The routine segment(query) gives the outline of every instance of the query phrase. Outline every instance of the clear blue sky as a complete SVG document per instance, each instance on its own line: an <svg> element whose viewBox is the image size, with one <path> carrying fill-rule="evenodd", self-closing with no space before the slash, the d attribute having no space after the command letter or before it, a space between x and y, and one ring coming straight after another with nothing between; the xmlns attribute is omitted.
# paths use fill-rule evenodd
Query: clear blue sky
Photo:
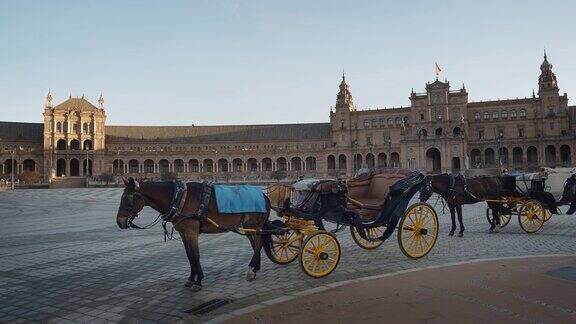
<svg viewBox="0 0 576 324"><path fill-rule="evenodd" d="M344 68L358 108L407 106L411 87L419 93L434 76L434 61L443 68L442 78L448 78L454 89L465 83L471 100L530 96L537 83L543 48L547 47L562 92L576 97L576 1L224 1L57 1L1 0L0 5L0 80L1 120L41 122L44 97L51 88L57 103L65 100L71 91L74 96L84 95L94 103L102 91L106 100L108 124L163 125L189 125L313 122L327 122L330 106L334 105L341 73Z"/></svg>

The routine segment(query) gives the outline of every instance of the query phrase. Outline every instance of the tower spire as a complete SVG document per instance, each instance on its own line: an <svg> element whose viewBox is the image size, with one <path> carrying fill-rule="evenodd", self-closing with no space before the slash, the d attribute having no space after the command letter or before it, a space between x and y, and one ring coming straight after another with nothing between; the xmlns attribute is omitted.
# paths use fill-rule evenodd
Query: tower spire
<svg viewBox="0 0 576 324"><path fill-rule="evenodd" d="M337 99L335 109L339 110L343 108L348 110L351 111L355 110L351 93L349 89L349 86L346 81L344 72L343 70L342 78L341 82L339 86L340 91L337 95Z"/></svg>
<svg viewBox="0 0 576 324"><path fill-rule="evenodd" d="M540 66L541 73L538 80L539 86L539 94L544 91L553 90L558 91L557 79L555 75L552 70L554 66L548 61L546 49L544 49L543 63Z"/></svg>
<svg viewBox="0 0 576 324"><path fill-rule="evenodd" d="M99 107L100 109L104 109L104 99L102 93L101 93L99 98L98 101Z"/></svg>
<svg viewBox="0 0 576 324"><path fill-rule="evenodd" d="M46 101L45 106L47 108L52 108L52 101L53 99L50 88L49 91L46 97Z"/></svg>

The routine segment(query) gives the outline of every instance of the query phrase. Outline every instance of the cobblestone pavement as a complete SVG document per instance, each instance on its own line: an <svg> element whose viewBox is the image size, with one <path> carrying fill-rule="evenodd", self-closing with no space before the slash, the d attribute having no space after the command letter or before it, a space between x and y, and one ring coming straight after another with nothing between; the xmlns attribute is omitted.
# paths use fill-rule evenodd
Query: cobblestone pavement
<svg viewBox="0 0 576 324"><path fill-rule="evenodd" d="M324 279L313 279L306 276L296 263L281 267L264 258L262 268L256 281L249 283L243 279L252 253L248 240L231 233L202 236L200 244L202 263L205 275L203 291L195 293L183 287L189 272L188 262L180 240L163 243L160 225L145 231L119 229L114 223L121 193L121 189L62 189L58 190L24 190L0 193L0 322L34 321L51 322L88 322L131 321L171 322L179 320L202 321L266 300L339 281L401 270L475 259L544 254L576 254L576 216L554 216L539 233L532 235L524 234L515 219L498 234L488 234L484 203L465 207L466 232L464 238L448 237L449 216L441 214L441 205L436 208L440 215L441 233L435 248L426 258L414 261L403 256L394 236L376 251L365 251L355 245L347 231L338 235L342 248L342 259L334 273ZM228 304L201 315L191 312L195 307L214 299L226 299ZM146 208L137 223L144 224L156 218L155 212Z"/></svg>

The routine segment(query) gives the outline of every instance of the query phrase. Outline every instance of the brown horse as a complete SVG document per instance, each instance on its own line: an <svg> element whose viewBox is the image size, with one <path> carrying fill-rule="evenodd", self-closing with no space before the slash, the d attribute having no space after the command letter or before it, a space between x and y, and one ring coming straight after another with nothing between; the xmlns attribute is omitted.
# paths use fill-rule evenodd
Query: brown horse
<svg viewBox="0 0 576 324"><path fill-rule="evenodd" d="M202 287L201 282L204 276L201 266L198 243L199 233L220 233L241 228L254 230L247 236L253 249L253 255L248 267L246 280L250 281L254 280L261 265L261 250L263 246L263 239L256 231L260 232L268 221L270 210L270 203L266 197L266 213L220 214L218 212L214 196L212 195L204 212L200 212L200 217L196 217L199 213L204 184L200 183L189 183L185 184L187 192L181 202L174 203L177 187L175 182L146 182L140 183L130 176L129 180L124 180L125 187L117 214L117 224L122 230L131 227L132 222L146 205L161 213L163 217L171 214L178 203L178 213L168 219L177 231L182 239L190 265L190 275L185 285L195 291L199 291Z"/></svg>

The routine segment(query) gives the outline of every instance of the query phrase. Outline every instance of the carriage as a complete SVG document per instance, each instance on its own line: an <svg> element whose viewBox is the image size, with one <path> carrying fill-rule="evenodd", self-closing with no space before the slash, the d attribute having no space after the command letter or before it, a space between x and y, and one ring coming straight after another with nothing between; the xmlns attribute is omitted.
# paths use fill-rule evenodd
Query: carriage
<svg viewBox="0 0 576 324"><path fill-rule="evenodd" d="M506 174L504 177L508 178L512 184L512 188L509 194L497 199L493 199L485 200L489 203L496 203L499 207L500 227L503 228L509 223L513 215L517 215L520 226L526 233L536 233L543 227L544 223L550 219L553 214L559 214L558 207L573 203L574 193L572 187L576 172L576 168L542 168L541 172L527 173L514 172ZM487 220L492 224L493 218L493 209L488 207L486 213Z"/></svg>
<svg viewBox="0 0 576 324"><path fill-rule="evenodd" d="M286 229L283 233L271 235L271 243L266 250L268 257L277 264L288 264L299 258L301 268L311 277L320 278L329 274L337 267L340 257L340 246L334 234L349 226L353 240L361 247L370 250L378 247L393 234L394 230L398 227L397 238L401 251L409 258L416 259L426 256L432 249L437 239L439 226L437 214L431 206L425 203L417 203L408 207L410 200L423 184L424 175L418 172L396 170L388 173L363 175L346 183L342 180L326 179L310 179L302 180L291 185L275 185L267 188L267 194L271 202L272 207L282 219L273 221L272 226ZM329 232L325 230L323 220L336 224L336 230Z"/></svg>

